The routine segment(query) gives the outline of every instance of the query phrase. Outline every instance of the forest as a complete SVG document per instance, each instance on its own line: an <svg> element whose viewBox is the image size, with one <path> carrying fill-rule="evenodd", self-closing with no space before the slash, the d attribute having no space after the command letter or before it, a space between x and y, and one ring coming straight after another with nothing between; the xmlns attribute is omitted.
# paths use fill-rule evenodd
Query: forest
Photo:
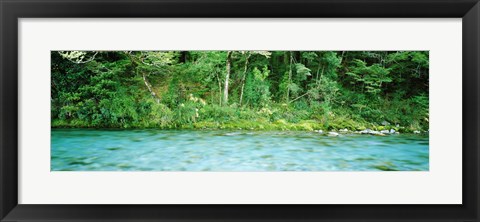
<svg viewBox="0 0 480 222"><path fill-rule="evenodd" d="M429 51L424 51L51 51L51 128L121 128L196 129L269 130L315 131L320 130L394 130L400 132L428 131L429 125Z"/></svg>

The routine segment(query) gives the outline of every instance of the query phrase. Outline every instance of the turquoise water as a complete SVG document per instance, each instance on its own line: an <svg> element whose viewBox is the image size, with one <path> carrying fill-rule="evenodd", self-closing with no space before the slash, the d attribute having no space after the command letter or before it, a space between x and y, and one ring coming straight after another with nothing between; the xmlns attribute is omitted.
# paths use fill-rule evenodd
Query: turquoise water
<svg viewBox="0 0 480 222"><path fill-rule="evenodd" d="M51 171L58 171L373 171L388 170L411 171L429 171L429 141L427 135L395 135L383 136L361 135L343 135L339 137L330 137L312 132L259 132L237 131L201 131L179 130L98 130L76 129L52 129L51 136Z"/></svg>

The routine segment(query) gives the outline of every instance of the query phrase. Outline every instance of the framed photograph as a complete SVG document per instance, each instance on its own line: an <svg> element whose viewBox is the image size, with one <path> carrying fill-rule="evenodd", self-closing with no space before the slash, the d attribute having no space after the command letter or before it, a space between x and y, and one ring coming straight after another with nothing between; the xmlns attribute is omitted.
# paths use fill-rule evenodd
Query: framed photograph
<svg viewBox="0 0 480 222"><path fill-rule="evenodd" d="M198 1L179 0L113 1L66 0L10 1L2 0L1 4L0 147L0 221L262 221L479 221L479 154L478 150L479 26L480 5L477 0L353 1L348 0Z"/></svg>

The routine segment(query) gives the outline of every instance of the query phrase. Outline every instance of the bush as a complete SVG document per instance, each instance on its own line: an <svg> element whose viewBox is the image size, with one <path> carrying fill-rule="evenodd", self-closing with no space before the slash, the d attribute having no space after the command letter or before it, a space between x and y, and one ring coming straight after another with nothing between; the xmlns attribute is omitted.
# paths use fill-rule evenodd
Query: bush
<svg viewBox="0 0 480 222"><path fill-rule="evenodd" d="M171 127L175 119L174 113L166 106L167 105L154 103L153 102L150 114L148 119L144 121L143 125L147 127L152 127L169 128Z"/></svg>
<svg viewBox="0 0 480 222"><path fill-rule="evenodd" d="M199 110L199 120L204 121L224 122L229 121L235 120L237 116L237 109L230 107L225 107L213 104L212 105L208 105Z"/></svg>

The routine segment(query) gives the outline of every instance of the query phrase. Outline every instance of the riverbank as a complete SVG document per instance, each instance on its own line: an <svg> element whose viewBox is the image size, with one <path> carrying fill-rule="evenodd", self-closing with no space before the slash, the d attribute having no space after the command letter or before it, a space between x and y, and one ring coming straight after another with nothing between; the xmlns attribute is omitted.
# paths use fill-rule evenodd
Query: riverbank
<svg viewBox="0 0 480 222"><path fill-rule="evenodd" d="M167 125L137 124L130 125L126 124L122 127L116 127L97 125L93 125L83 121L77 120L68 121L62 120L53 120L51 127L54 128L100 128L123 129L139 129L143 128L154 129L197 129L220 130L241 130L264 131L309 131L323 133L327 133L331 132L338 133L352 133L378 135L383 135L399 133L424 133L428 131L418 127L406 127L398 125L394 125L384 121L383 125L374 123L362 122L357 122L350 120L341 120L337 119L331 120L327 123L323 123L315 120L303 120L296 122L288 122L284 119L280 119L275 121L270 121L264 118L251 119L253 120L219 121L202 121L190 123L172 123Z"/></svg>

